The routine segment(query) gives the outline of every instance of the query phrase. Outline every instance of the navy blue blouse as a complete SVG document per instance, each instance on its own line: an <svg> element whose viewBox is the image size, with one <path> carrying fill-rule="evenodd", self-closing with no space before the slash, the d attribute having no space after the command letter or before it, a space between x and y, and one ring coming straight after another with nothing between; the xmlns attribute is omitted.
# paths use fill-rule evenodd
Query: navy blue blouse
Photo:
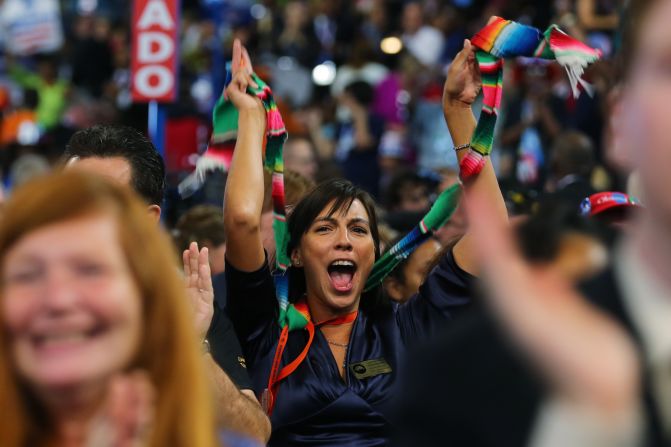
<svg viewBox="0 0 671 447"><path fill-rule="evenodd" d="M387 444L390 430L389 422L398 374L403 363L406 347L416 341L420 341L440 328L458 312L464 311L471 301L470 286L474 278L458 267L450 251L426 279L418 294L402 305L393 304L387 312L369 315L361 309L354 324L346 358L344 380L340 375L340 370L321 331L317 327L314 340L305 360L291 375L280 383L272 416L273 431L269 446L331 445L378 446ZM280 331L277 321L278 309L272 277L267 264L257 271L249 273L242 272L227 263L228 308L244 351L255 392L259 395L266 387ZM281 360L284 365L296 358L308 342L308 331L291 331Z"/></svg>

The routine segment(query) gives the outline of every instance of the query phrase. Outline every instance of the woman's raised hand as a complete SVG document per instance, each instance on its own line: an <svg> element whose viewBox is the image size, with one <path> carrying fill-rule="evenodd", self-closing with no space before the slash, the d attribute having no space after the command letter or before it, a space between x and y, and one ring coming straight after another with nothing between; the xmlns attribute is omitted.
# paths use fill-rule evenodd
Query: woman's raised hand
<svg viewBox="0 0 671 447"><path fill-rule="evenodd" d="M470 107L475 100L481 89L482 85L481 77L479 67L475 55L475 48L467 38L462 49L456 56L449 68L446 81L444 85L443 98L443 104L444 110L453 106Z"/></svg>
<svg viewBox="0 0 671 447"><path fill-rule="evenodd" d="M233 45L232 68L232 79L224 93L225 97L231 101L239 111L249 111L259 114L259 118L266 117L261 100L251 95L247 94L247 87L251 86L256 89L258 86L252 78L253 69L250 58L247 51L237 38Z"/></svg>

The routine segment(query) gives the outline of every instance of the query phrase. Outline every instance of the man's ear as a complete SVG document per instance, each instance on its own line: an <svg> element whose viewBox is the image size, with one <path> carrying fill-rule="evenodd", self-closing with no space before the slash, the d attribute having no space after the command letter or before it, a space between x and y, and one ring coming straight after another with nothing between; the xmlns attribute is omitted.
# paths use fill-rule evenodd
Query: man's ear
<svg viewBox="0 0 671 447"><path fill-rule="evenodd" d="M383 286L386 293L390 299L394 301L401 302L403 298L402 284L395 278L391 277L387 277L383 282Z"/></svg>
<svg viewBox="0 0 671 447"><path fill-rule="evenodd" d="M160 206L154 204L147 206L147 211L151 218L157 223L160 221L161 214L161 210Z"/></svg>

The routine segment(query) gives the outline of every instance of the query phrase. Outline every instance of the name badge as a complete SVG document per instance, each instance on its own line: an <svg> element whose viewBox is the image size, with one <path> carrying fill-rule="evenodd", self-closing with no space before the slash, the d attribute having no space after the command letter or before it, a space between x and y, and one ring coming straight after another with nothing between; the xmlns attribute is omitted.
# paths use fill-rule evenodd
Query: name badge
<svg viewBox="0 0 671 447"><path fill-rule="evenodd" d="M363 379L376 376L382 374L387 374L393 372L391 367L384 358L367 360L350 364L349 367L356 378L360 380Z"/></svg>

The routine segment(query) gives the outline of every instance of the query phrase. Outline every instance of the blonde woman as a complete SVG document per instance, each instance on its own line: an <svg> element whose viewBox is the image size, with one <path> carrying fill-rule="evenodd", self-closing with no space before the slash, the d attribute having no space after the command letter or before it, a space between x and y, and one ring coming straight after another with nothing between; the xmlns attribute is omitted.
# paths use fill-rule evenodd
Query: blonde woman
<svg viewBox="0 0 671 447"><path fill-rule="evenodd" d="M17 191L8 202L0 228L0 404L0 444L4 447L47 446L157 446L210 447L217 445L213 413L203 369L202 357L182 284L174 265L168 240L146 216L146 207L129 191L93 177L70 172L38 180Z"/></svg>

